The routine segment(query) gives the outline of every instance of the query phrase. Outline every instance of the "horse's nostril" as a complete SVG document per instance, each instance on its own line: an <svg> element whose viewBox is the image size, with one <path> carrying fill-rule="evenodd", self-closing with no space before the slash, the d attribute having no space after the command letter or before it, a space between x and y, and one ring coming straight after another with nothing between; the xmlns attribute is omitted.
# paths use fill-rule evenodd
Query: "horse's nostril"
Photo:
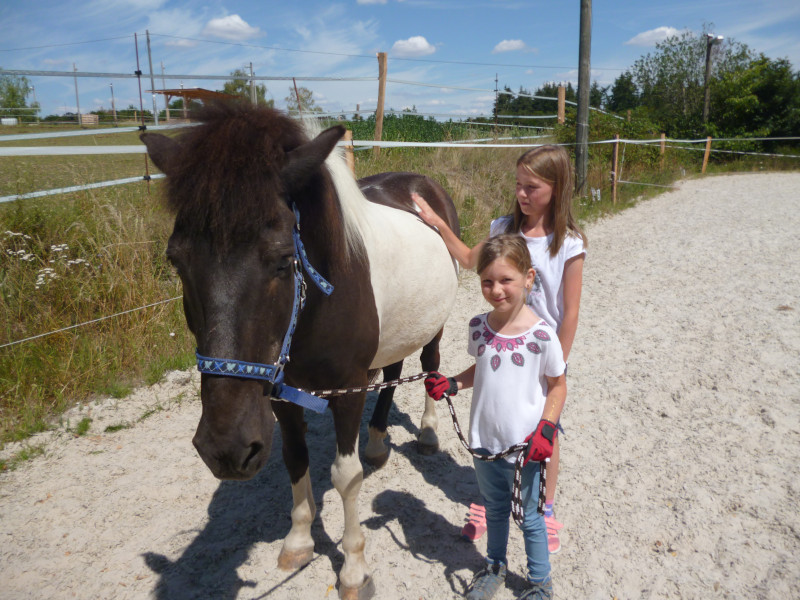
<svg viewBox="0 0 800 600"><path fill-rule="evenodd" d="M251 460L260 454L264 447L263 443L257 442L253 442L249 447L250 451L244 460L242 464L242 470L247 470L248 467Z"/></svg>

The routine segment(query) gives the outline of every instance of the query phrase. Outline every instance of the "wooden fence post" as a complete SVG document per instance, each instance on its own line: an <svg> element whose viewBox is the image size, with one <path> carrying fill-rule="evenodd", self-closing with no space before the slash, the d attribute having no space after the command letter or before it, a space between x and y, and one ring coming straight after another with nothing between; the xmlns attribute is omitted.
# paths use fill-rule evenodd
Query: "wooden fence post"
<svg viewBox="0 0 800 600"><path fill-rule="evenodd" d="M705 174L707 165L710 154L712 138L711 135L707 137L706 145L702 167L701 174Z"/></svg>
<svg viewBox="0 0 800 600"><path fill-rule="evenodd" d="M385 93L387 70L387 55L384 51L377 54L379 66L379 87L374 140L381 141L382 137L382 132L384 111ZM380 153L380 146L373 146L373 155L377 157Z"/></svg>
<svg viewBox="0 0 800 600"><path fill-rule="evenodd" d="M565 124L565 87L561 84L557 89L557 120L559 124Z"/></svg>
<svg viewBox="0 0 800 600"><path fill-rule="evenodd" d="M660 166L662 170L664 166L665 152L665 146L666 136L664 132L661 133L660 150Z"/></svg>
<svg viewBox="0 0 800 600"><path fill-rule="evenodd" d="M347 129L345 132L343 139L346 144L345 147L345 156L346 162L351 171L355 178L354 152L352 143L353 139L353 134L351 130Z"/></svg>
<svg viewBox="0 0 800 600"><path fill-rule="evenodd" d="M611 175L612 181L612 204L615 205L617 200L617 186L618 174L617 172L619 164L618 158L619 142L619 134L615 134L615 140L613 145L612 164L612 171Z"/></svg>

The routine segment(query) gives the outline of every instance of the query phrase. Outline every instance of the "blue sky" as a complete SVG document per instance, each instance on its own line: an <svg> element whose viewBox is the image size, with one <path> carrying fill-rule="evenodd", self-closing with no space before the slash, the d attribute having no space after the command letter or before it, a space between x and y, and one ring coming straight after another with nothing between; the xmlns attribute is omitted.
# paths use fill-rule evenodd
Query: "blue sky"
<svg viewBox="0 0 800 600"><path fill-rule="evenodd" d="M377 77L377 52L388 52L388 78L428 84L424 86L388 83L386 107L400 110L414 106L420 113L489 114L494 100L495 76L500 87L535 89L546 81L577 81L579 1L459 0L280 0L210 0L201 3L182 0L28 0L0 2L0 68L19 70L71 71L74 63L80 72L131 73L137 68L133 34L138 33L141 71L150 74L144 32L149 29L156 87L161 87L161 63L167 74L225 75L252 62L256 75L299 77ZM701 31L704 23L713 23L713 32L743 43L772 58L789 58L795 70L800 69L800 2L796 0L749 1L745 0L597 0L593 2L592 79L606 86L666 36L685 30ZM331 112L373 108L377 105L378 82L297 82L313 91L317 104ZM117 108L140 104L136 79L80 78L78 84L81 111L110 107L112 81ZM75 88L72 77L30 77L44 114L59 114L76 108ZM268 95L282 108L292 82L267 81ZM223 81L186 80L183 86L221 89ZM166 81L166 87L180 87L181 81ZM152 98L145 93L145 107L152 108ZM143 90L150 89L149 76L142 81Z"/></svg>

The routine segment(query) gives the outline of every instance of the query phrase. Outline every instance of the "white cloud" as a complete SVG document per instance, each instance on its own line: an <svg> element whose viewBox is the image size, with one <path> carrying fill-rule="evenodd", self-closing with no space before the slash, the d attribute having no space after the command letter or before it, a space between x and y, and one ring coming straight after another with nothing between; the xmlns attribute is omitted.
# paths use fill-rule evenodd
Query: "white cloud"
<svg viewBox="0 0 800 600"><path fill-rule="evenodd" d="M640 33L635 36L626 42L625 45L642 46L648 47L657 45L655 44L666 40L667 38L679 35L680 31L674 27L663 26L651 30Z"/></svg>
<svg viewBox="0 0 800 600"><path fill-rule="evenodd" d="M249 25L237 14L210 20L203 30L203 34L230 40L238 41L253 38L261 35L260 29Z"/></svg>
<svg viewBox="0 0 800 600"><path fill-rule="evenodd" d="M491 54L513 51L523 51L527 48L525 43L521 40L503 40L494 47Z"/></svg>
<svg viewBox="0 0 800 600"><path fill-rule="evenodd" d="M411 58L429 55L435 53L435 47L428 42L423 36L413 36L406 40L399 40L394 43L391 50L391 54L396 57L405 58Z"/></svg>
<svg viewBox="0 0 800 600"><path fill-rule="evenodd" d="M169 47L184 48L193 48L197 46L197 42L193 40L188 40L178 39L176 40L168 40L164 42L165 46Z"/></svg>

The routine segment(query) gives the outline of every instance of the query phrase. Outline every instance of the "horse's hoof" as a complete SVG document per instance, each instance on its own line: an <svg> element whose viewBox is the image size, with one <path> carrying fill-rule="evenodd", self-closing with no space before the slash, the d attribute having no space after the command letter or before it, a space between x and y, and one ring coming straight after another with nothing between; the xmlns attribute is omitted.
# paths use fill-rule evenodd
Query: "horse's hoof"
<svg viewBox="0 0 800 600"><path fill-rule="evenodd" d="M417 449L419 454L426 455L432 455L439 451L439 441L435 431L430 428L422 428L418 437Z"/></svg>
<svg viewBox="0 0 800 600"><path fill-rule="evenodd" d="M289 551L282 549L278 558L278 568L285 571L296 571L308 564L313 557L313 546L307 550Z"/></svg>
<svg viewBox="0 0 800 600"><path fill-rule="evenodd" d="M375 585L372 577L366 575L364 582L358 587L339 586L339 596L341 600L367 600L374 597L375 593Z"/></svg>
<svg viewBox="0 0 800 600"><path fill-rule="evenodd" d="M422 442L418 442L417 447L418 454L425 456L429 456L435 454L439 451L439 447L438 443L433 445L423 444Z"/></svg>
<svg viewBox="0 0 800 600"><path fill-rule="evenodd" d="M370 456L365 454L364 458L364 462L368 465L375 468L380 468L384 466L388 460L390 452L387 448L385 453L374 456Z"/></svg>

